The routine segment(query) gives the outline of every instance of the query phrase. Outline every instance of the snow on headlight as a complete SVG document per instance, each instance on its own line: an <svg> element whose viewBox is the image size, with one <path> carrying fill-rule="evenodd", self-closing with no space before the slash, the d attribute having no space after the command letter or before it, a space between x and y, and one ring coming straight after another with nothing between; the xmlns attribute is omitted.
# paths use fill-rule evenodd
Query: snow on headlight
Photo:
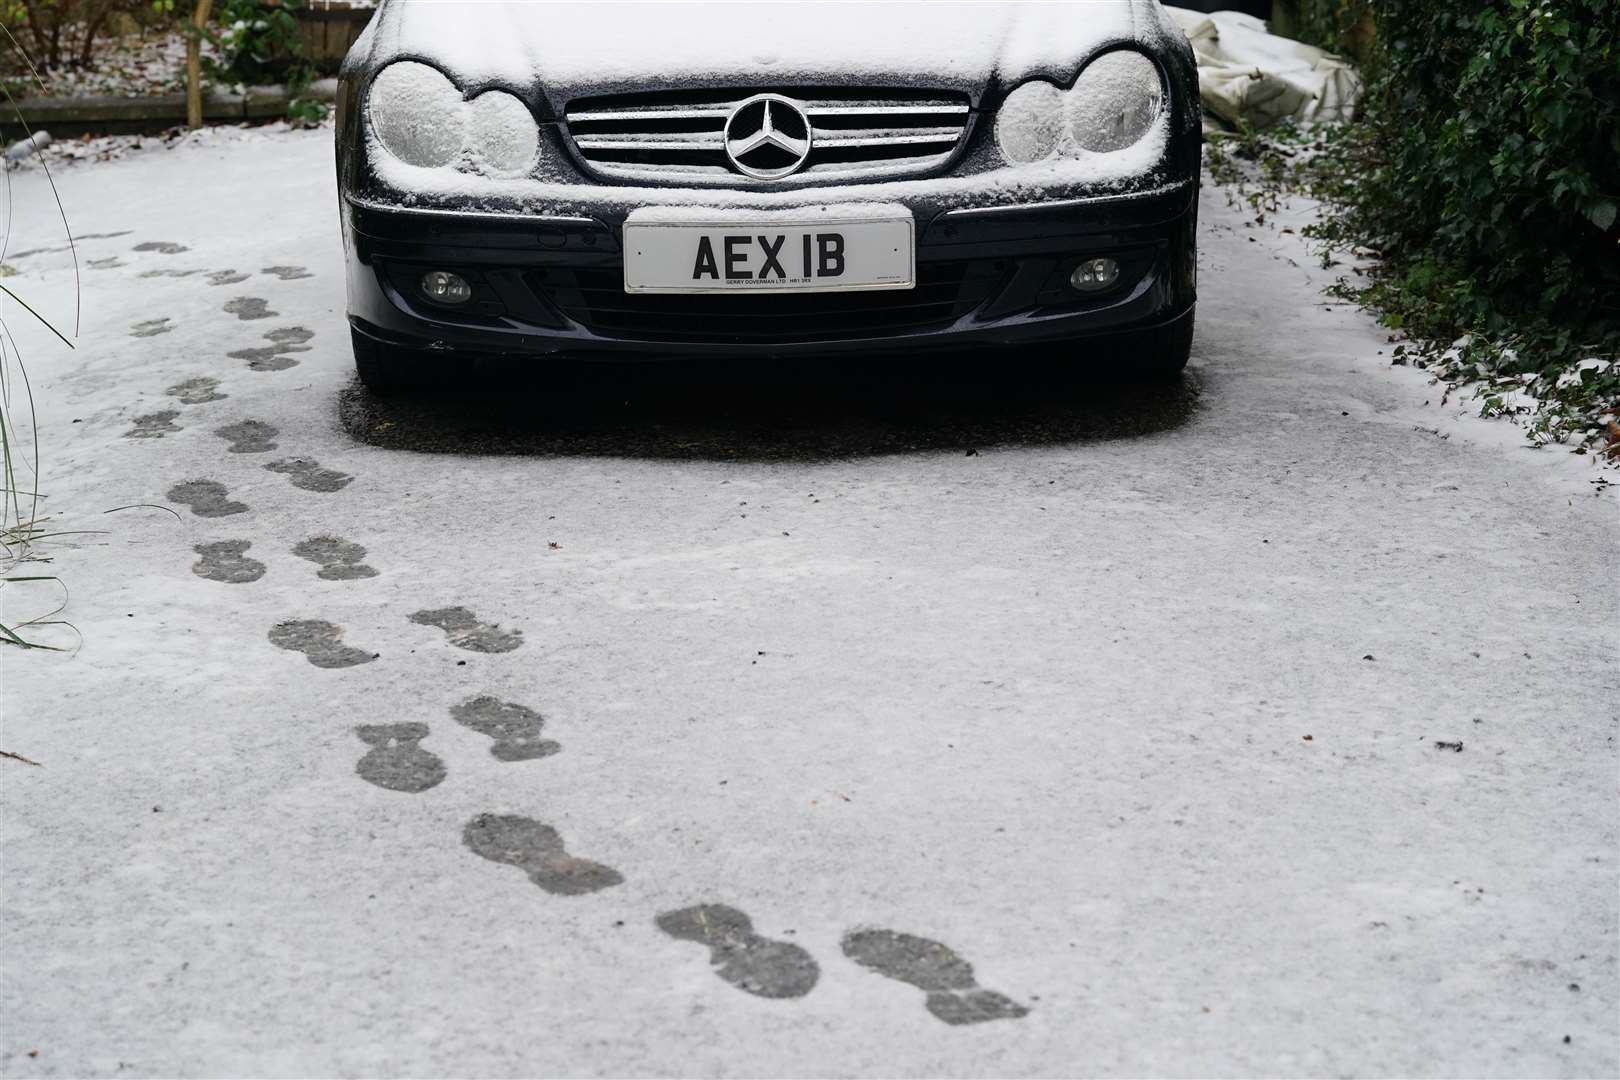
<svg viewBox="0 0 1620 1080"><path fill-rule="evenodd" d="M393 157L410 166L480 172L493 177L511 177L525 175L533 166L539 151L539 129L527 106L513 94L496 90L485 91L469 103L446 75L429 65L413 61L401 61L389 65L373 80L368 97L369 123L378 141Z"/></svg>
<svg viewBox="0 0 1620 1080"><path fill-rule="evenodd" d="M461 153L465 139L467 107L459 91L444 74L429 65L404 60L387 66L372 82L368 98L370 124L379 141L393 156L408 164L427 168L452 164Z"/></svg>
<svg viewBox="0 0 1620 1080"><path fill-rule="evenodd" d="M486 170L498 175L518 175L526 173L534 163L539 147L538 128L527 106L515 96L501 91L488 91L472 100L469 145L475 162Z"/></svg>
<svg viewBox="0 0 1620 1080"><path fill-rule="evenodd" d="M1072 89L1065 95L1064 110L1069 135L1080 149L1096 153L1113 153L1133 146L1147 134L1160 115L1164 102L1163 82L1157 66L1144 54L1131 50L1117 50L1103 55L1087 66Z"/></svg>
<svg viewBox="0 0 1620 1080"><path fill-rule="evenodd" d="M1082 71L1072 88L1066 91L1044 81L1029 81L1013 90L1001 104L995 124L996 143L1006 161L1018 166L1054 157L1083 158L1092 155L1117 153L1139 145L1163 115L1166 91L1157 65L1143 53L1130 49L1119 49L1099 56Z"/></svg>
<svg viewBox="0 0 1620 1080"><path fill-rule="evenodd" d="M994 130L997 145L1005 159L1014 164L1027 164L1048 158L1057 150L1060 136L1063 99L1062 91L1050 83L1034 81L1018 86L1006 97L998 111Z"/></svg>

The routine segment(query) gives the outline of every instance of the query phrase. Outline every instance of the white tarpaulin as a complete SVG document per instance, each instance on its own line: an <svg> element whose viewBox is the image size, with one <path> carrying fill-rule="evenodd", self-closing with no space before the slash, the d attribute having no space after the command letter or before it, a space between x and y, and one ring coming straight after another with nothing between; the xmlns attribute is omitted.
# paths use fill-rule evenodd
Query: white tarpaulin
<svg viewBox="0 0 1620 1080"><path fill-rule="evenodd" d="M1165 10L1178 22L1191 41L1196 54L1202 101L1208 110L1228 122L1262 128L1288 118L1306 122L1349 120L1363 90L1359 74L1347 60L1317 48L1269 33L1265 21L1239 12L1224 11L1208 14L1166 5Z"/></svg>

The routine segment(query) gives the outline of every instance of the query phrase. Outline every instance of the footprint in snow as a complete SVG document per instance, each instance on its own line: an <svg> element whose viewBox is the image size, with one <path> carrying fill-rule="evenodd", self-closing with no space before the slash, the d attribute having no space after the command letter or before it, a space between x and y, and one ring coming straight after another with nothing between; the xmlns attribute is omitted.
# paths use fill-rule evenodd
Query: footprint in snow
<svg viewBox="0 0 1620 1080"><path fill-rule="evenodd" d="M978 987L971 964L945 945L925 938L881 929L859 929L846 934L841 945L846 956L873 971L925 991L927 1011L948 1024L961 1025L1024 1017L1030 1009L999 993Z"/></svg>
<svg viewBox="0 0 1620 1080"><path fill-rule="evenodd" d="M130 331L130 335L139 338L153 337L171 331L173 327L168 317L162 317L133 324Z"/></svg>
<svg viewBox="0 0 1620 1080"><path fill-rule="evenodd" d="M134 417L132 429L125 433L123 437L133 439L161 438L166 434L183 430L172 422L180 414L173 409Z"/></svg>
<svg viewBox="0 0 1620 1080"><path fill-rule="evenodd" d="M301 489L321 493L334 493L347 486L354 479L351 475L323 468L315 460L304 458L290 458L264 465L266 470L288 475L292 484Z"/></svg>
<svg viewBox="0 0 1620 1080"><path fill-rule="evenodd" d="M121 259L117 256L112 256L103 258L93 259L88 261L87 266L91 269L101 270L119 267L124 265Z"/></svg>
<svg viewBox="0 0 1620 1080"><path fill-rule="evenodd" d="M371 747L357 762L355 771L362 778L378 787L406 793L419 793L435 787L445 779L447 769L442 759L417 745L431 733L427 724L415 722L361 726L354 727L355 734Z"/></svg>
<svg viewBox="0 0 1620 1080"><path fill-rule="evenodd" d="M232 351L227 354L229 358L247 361L250 370L261 371L275 371L284 370L298 365L298 361L290 358L289 354L310 351L309 347L304 344L314 336L312 331L296 326L274 330L263 335L273 345L245 348Z"/></svg>
<svg viewBox="0 0 1620 1080"><path fill-rule="evenodd" d="M306 351L265 346L233 350L227 354L228 358L246 361L250 371L277 371L286 370L299 365L298 361L284 354L289 352Z"/></svg>
<svg viewBox="0 0 1620 1080"><path fill-rule="evenodd" d="M444 631L451 645L470 651L486 653L503 653L517 649L522 643L522 631L502 631L498 625L479 622L474 613L465 607L454 606L445 608L419 611L410 616L410 621L417 624L436 627Z"/></svg>
<svg viewBox="0 0 1620 1080"><path fill-rule="evenodd" d="M262 336L276 344L290 349L302 346L314 337L314 332L301 326L294 326L275 329L267 332Z"/></svg>
<svg viewBox="0 0 1620 1080"><path fill-rule="evenodd" d="M239 283L248 280L249 274L239 273L233 269L209 272L208 283L212 286L221 286Z"/></svg>
<svg viewBox="0 0 1620 1080"><path fill-rule="evenodd" d="M494 862L516 866L523 871L535 885L554 895L583 895L621 884L624 880L621 874L610 867L568 854L562 839L554 828L524 816L480 814L464 827L463 840L467 847L481 857Z"/></svg>
<svg viewBox="0 0 1620 1080"><path fill-rule="evenodd" d="M136 244L132 250L139 252L154 252L164 254L177 254L190 250L187 246L175 242L157 241L149 241Z"/></svg>
<svg viewBox="0 0 1620 1080"><path fill-rule="evenodd" d="M319 536L301 542L292 549L294 555L319 564L318 577L327 580L354 580L374 577L379 572L362 561L366 554L366 549L358 544L334 536Z"/></svg>
<svg viewBox="0 0 1620 1080"><path fill-rule="evenodd" d="M290 620L275 625L269 632L269 641L280 648L302 653L313 666L329 669L351 667L371 662L378 656L343 644L341 627L321 620Z"/></svg>
<svg viewBox="0 0 1620 1080"><path fill-rule="evenodd" d="M210 518L229 516L245 512L250 508L246 505L229 499L227 489L223 484L209 480L193 480L174 485L166 494L170 501L189 506L195 516Z"/></svg>
<svg viewBox="0 0 1620 1080"><path fill-rule="evenodd" d="M481 695L451 707L451 715L461 725L493 739L490 754L505 763L537 759L556 754L561 748L557 742L539 737L545 720L541 714L522 705L503 701L489 695Z"/></svg>
<svg viewBox="0 0 1620 1080"><path fill-rule="evenodd" d="M773 940L755 933L750 919L743 912L721 904L703 904L660 914L656 920L657 926L669 936L706 946L710 952L710 962L719 978L748 993L765 998L795 998L807 995L819 980L819 967L807 951L793 943Z"/></svg>
<svg viewBox="0 0 1620 1080"><path fill-rule="evenodd" d="M173 269L154 269L141 272L138 277L144 279L150 279L163 277L170 278L184 278L203 273L200 269L183 270Z"/></svg>
<svg viewBox="0 0 1620 1080"><path fill-rule="evenodd" d="M265 564L246 556L245 552L252 546L249 540L229 540L196 545L193 550L201 557L192 567L194 573L201 577L220 582L236 584L253 582L262 577L266 571Z"/></svg>
<svg viewBox="0 0 1620 1080"><path fill-rule="evenodd" d="M195 377L169 387L165 392L166 395L178 398L182 404L192 405L201 404L224 399L229 396L217 392L219 381L211 377Z"/></svg>
<svg viewBox="0 0 1620 1080"><path fill-rule="evenodd" d="M252 297L238 297L230 300L223 306L225 312L236 315L240 320L247 321L274 317L280 313L269 310L264 299Z"/></svg>
<svg viewBox="0 0 1620 1080"><path fill-rule="evenodd" d="M242 454L264 453L277 449L278 445L274 440L279 430L267 423L256 420L245 420L215 429L215 434L231 443L227 450L231 453Z"/></svg>
<svg viewBox="0 0 1620 1080"><path fill-rule="evenodd" d="M264 268L261 272L267 275L273 275L281 280L286 281L310 278L314 276L301 266L278 265Z"/></svg>

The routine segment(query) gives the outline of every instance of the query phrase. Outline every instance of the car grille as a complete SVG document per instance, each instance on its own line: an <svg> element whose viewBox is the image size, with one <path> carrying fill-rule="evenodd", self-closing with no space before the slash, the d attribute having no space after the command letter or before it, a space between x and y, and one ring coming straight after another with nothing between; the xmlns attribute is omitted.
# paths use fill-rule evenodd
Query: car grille
<svg viewBox="0 0 1620 1080"><path fill-rule="evenodd" d="M582 158L601 175L631 179L661 179L696 184L773 183L749 178L734 169L726 152L724 130L729 115L754 93L733 90L624 95L571 101L566 112L567 131ZM790 178L823 180L915 175L940 167L950 159L966 134L971 114L967 97L945 91L816 89L777 91L802 109L810 123L811 147L806 161Z"/></svg>
<svg viewBox="0 0 1620 1080"><path fill-rule="evenodd" d="M982 305L1005 275L1005 265L993 260L919 262L915 289L805 294L687 295L629 294L624 291L620 268L550 268L533 272L536 289L571 320L606 336L668 342L768 344L774 342L849 340L942 329Z"/></svg>

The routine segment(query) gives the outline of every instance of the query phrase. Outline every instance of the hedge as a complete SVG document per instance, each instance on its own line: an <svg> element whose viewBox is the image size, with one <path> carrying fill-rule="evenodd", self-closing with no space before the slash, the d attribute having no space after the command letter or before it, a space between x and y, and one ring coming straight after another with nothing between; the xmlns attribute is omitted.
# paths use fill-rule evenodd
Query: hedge
<svg viewBox="0 0 1620 1080"><path fill-rule="evenodd" d="M1312 169L1312 182L1331 208L1315 235L1337 243L1361 243L1382 255L1382 268L1360 298L1433 356L1466 337L1461 364L1485 376L1537 375L1534 394L1558 398L1620 440L1620 363L1580 376L1575 389L1557 377L1585 358L1620 359L1620 0L1301 0L1320 36L1342 36L1369 12L1376 29L1366 64L1367 90L1360 122L1338 133Z"/></svg>
<svg viewBox="0 0 1620 1080"><path fill-rule="evenodd" d="M1363 118L1341 150L1342 181L1337 190L1344 231L1382 251L1398 278L1429 303L1413 313L1430 319L1432 332L1518 333L1530 325L1563 334L1572 348L1604 343L1611 352L1620 338L1620 1L1591 0L1368 0L1378 27Z"/></svg>

